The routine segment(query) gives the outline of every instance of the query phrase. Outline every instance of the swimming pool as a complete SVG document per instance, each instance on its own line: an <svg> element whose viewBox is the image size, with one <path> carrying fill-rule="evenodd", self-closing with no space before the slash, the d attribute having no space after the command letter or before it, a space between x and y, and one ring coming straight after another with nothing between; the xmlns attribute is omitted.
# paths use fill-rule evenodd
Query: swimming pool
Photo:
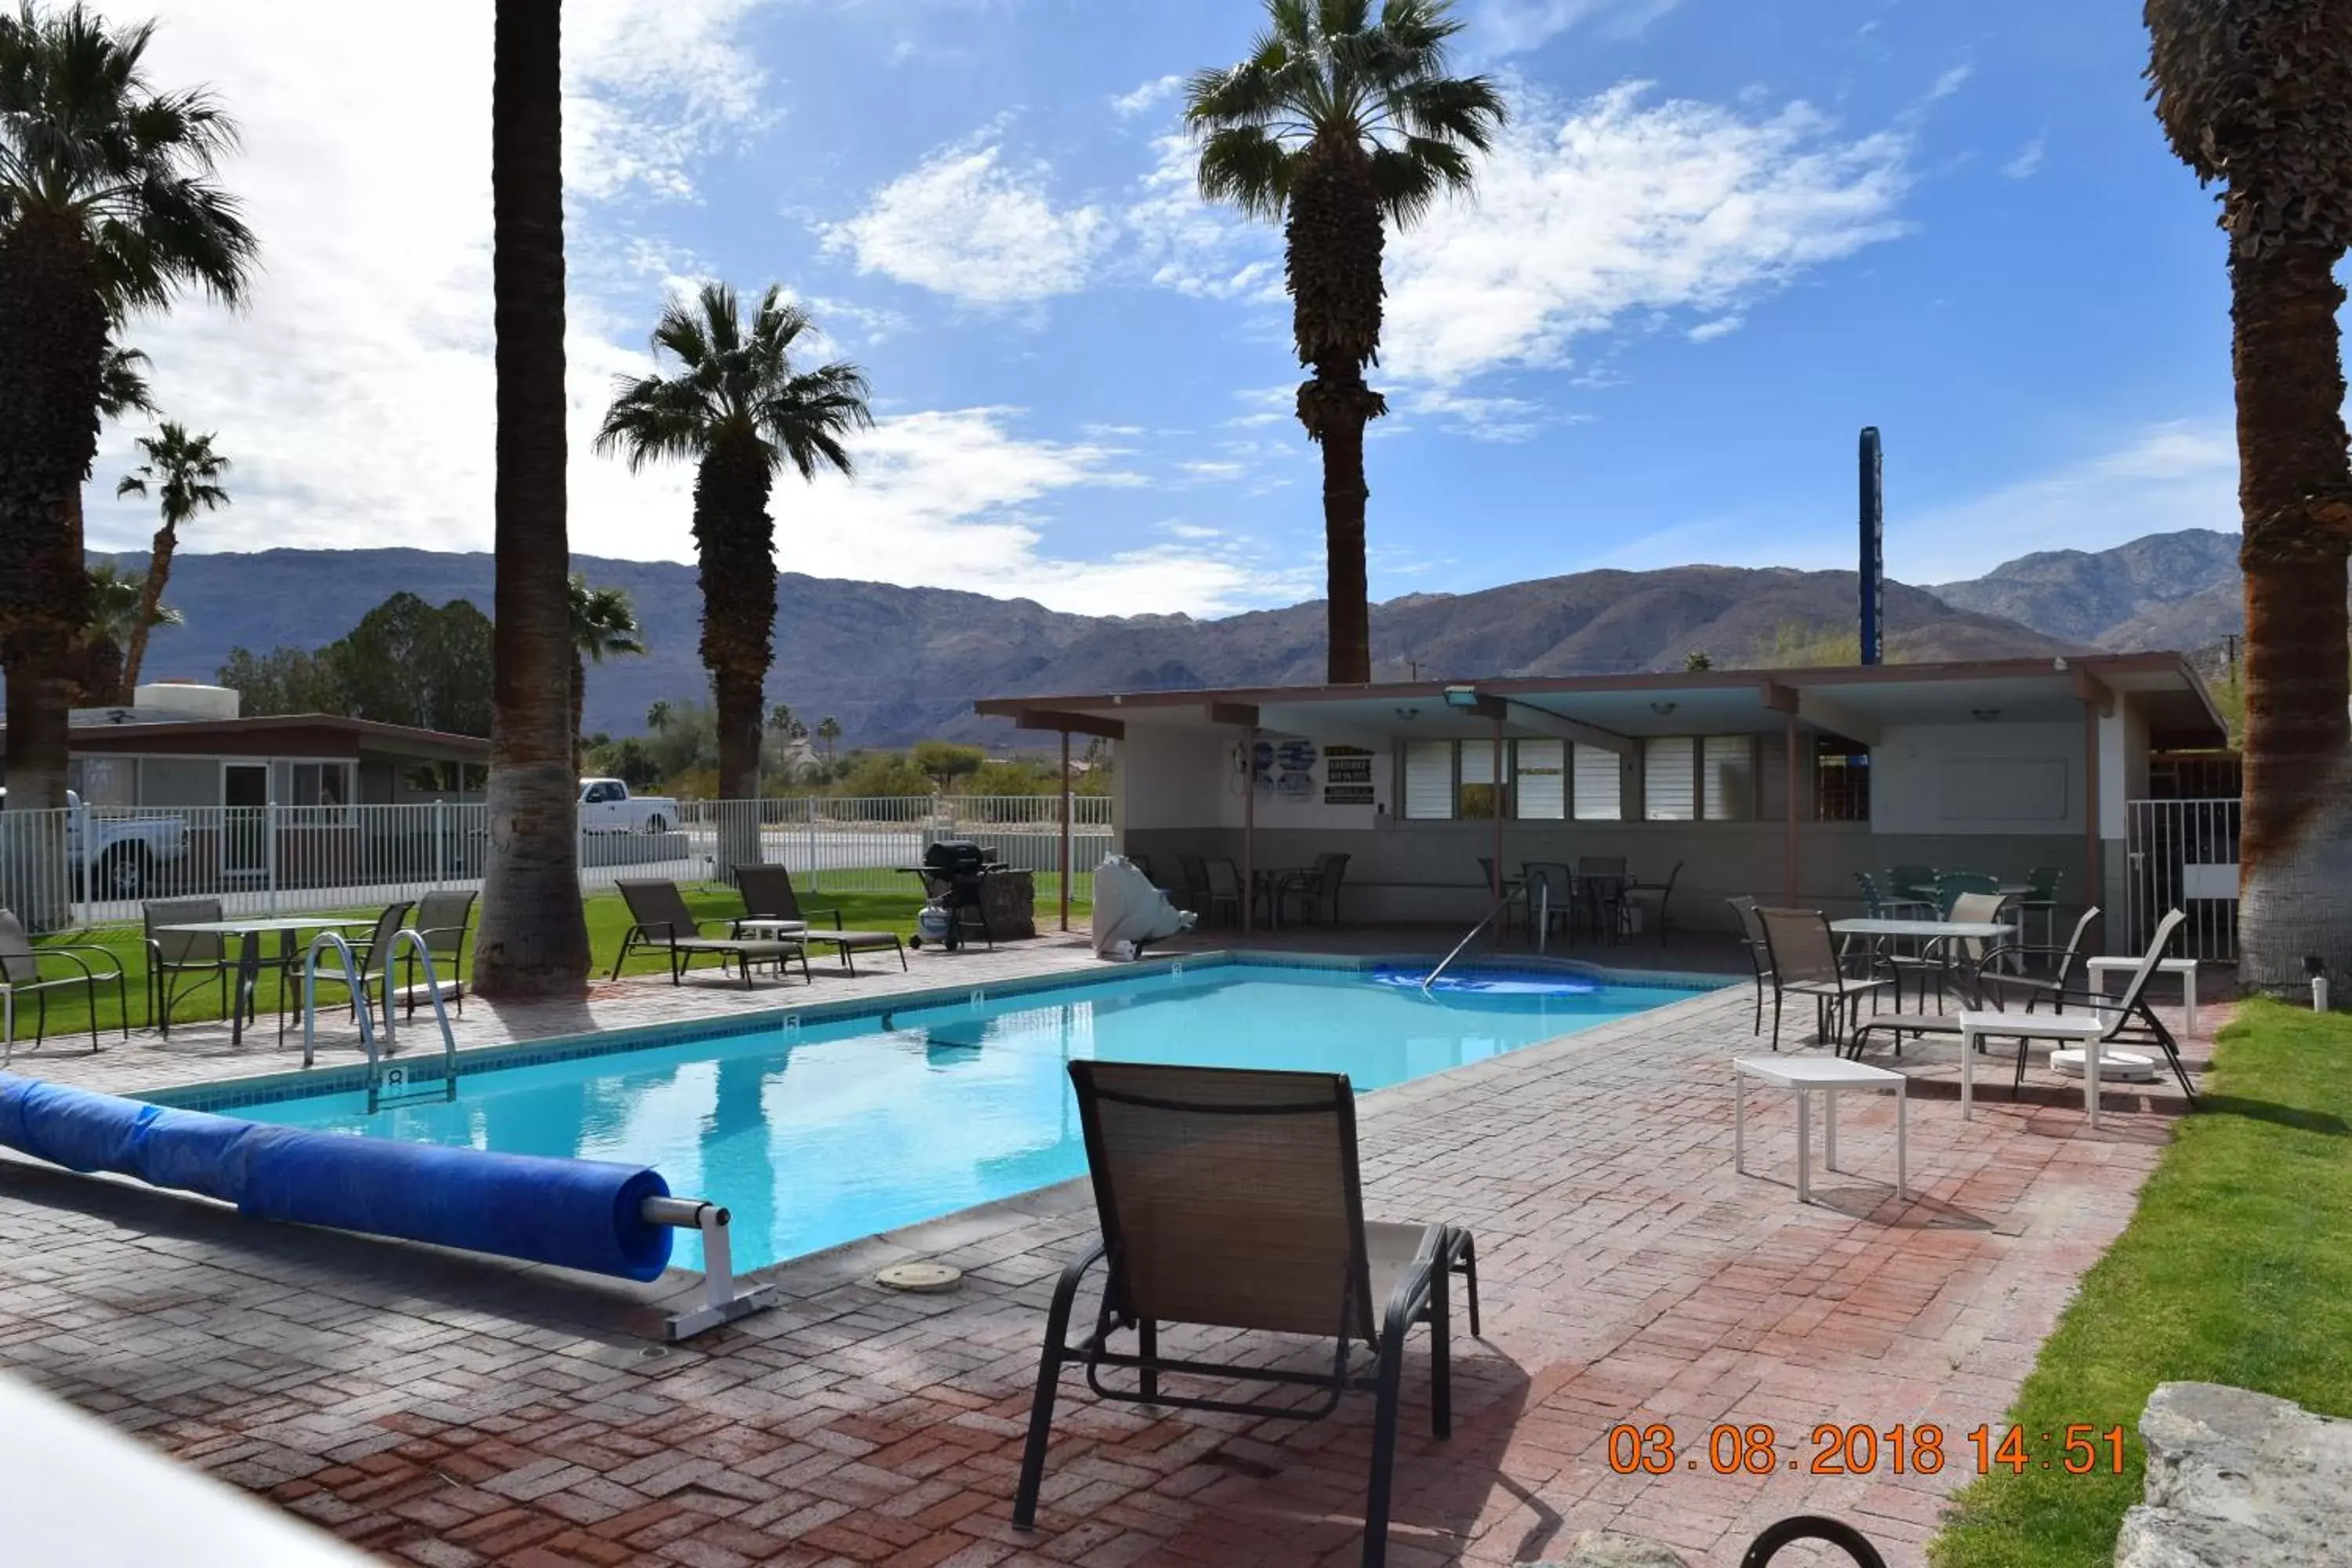
<svg viewBox="0 0 2352 1568"><path fill-rule="evenodd" d="M499 1151L649 1163L679 1193L711 1198L730 1208L736 1266L755 1268L1084 1174L1086 1161L1065 1063L1081 1058L1345 1071L1360 1092L1417 1079L1690 996L1690 990L1470 973L1463 987L1426 997L1399 971L1296 969L1214 963L949 1005L940 1003L788 1028L772 1026L680 1044L463 1075L457 1100L389 1107L369 1116L362 1092L324 1095L239 1107L230 1113L258 1121ZM699 1267L698 1241L680 1236L678 1263Z"/></svg>

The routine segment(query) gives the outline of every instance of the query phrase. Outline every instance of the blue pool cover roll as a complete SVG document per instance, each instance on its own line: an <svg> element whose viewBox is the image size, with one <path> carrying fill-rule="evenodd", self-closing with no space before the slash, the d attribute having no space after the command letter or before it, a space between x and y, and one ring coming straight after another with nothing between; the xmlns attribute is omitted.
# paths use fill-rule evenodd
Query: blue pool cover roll
<svg viewBox="0 0 2352 1568"><path fill-rule="evenodd" d="M322 1133L160 1107L0 1073L0 1142L71 1170L110 1172L233 1203L249 1215L371 1233L642 1280L657 1279L670 1259L672 1231L642 1219L643 1200L669 1194L662 1175L649 1168Z"/></svg>

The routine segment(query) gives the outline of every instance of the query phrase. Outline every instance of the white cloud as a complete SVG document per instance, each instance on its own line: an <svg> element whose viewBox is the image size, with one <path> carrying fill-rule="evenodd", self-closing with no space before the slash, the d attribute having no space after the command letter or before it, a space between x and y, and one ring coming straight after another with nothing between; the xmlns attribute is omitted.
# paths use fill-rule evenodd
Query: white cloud
<svg viewBox="0 0 2352 1568"><path fill-rule="evenodd" d="M1558 35L1590 21L1604 37L1622 39L1637 36L1651 23L1675 8L1681 0L1487 0L1473 14L1469 34L1470 51L1478 55L1503 55L1535 48Z"/></svg>
<svg viewBox="0 0 2352 1568"><path fill-rule="evenodd" d="M1110 100L1113 111L1122 118L1132 118L1146 112L1174 97L1183 87L1185 79L1182 75L1171 73L1144 82L1128 93L1116 96Z"/></svg>
<svg viewBox="0 0 2352 1568"><path fill-rule="evenodd" d="M152 354L154 392L172 416L221 435L235 504L190 530L186 547L201 551L384 546L482 551L491 544L495 432L489 254L489 7L460 0L414 5L394 22L373 8L257 0L194 0L160 30L152 61L159 81L213 83L244 125L245 147L222 170L264 242L250 308L235 314L194 301L133 323L128 340ZM593 136L567 161L574 179L569 327L571 542L584 552L640 559L691 560L690 470L673 467L635 477L588 448L614 374L643 373L645 329L657 292L689 284L705 264L679 245L633 230L634 202L690 188L694 162L762 118L756 77L727 41L748 0L573 0L566 8L572 117L592 100ZM1167 545L1096 562L1050 548L1041 509L1057 497L1133 483L1108 446L1038 439L1010 409L968 408L892 416L859 441L860 481L780 482L774 506L789 566L814 573L1030 594L1072 609L1218 611L1278 596L1281 579L1234 548ZM94 548L143 548L154 523L148 507L111 498L136 426L109 429L88 498ZM894 314L824 298L812 301L820 322L874 335L904 326ZM691 91L665 89L682 71L701 77ZM429 112L420 112L415 83L433 84Z"/></svg>
<svg viewBox="0 0 2352 1568"><path fill-rule="evenodd" d="M2025 180L2036 174L2043 162L2046 150L2046 138L2037 137L2025 144L2015 155L2001 165L2000 174L2012 180Z"/></svg>
<svg viewBox="0 0 2352 1568"><path fill-rule="evenodd" d="M1697 343L1711 342L1737 331L1744 323L1744 317L1737 312L1701 322L1688 329L1685 334L1689 341Z"/></svg>
<svg viewBox="0 0 2352 1568"><path fill-rule="evenodd" d="M1272 301L1285 299L1278 230L1272 225L1247 224L1226 209L1208 206L1198 195L1194 147L1189 136L1171 134L1154 141L1155 166L1141 180L1141 195L1123 214L1133 251L1153 284L1198 297Z"/></svg>
<svg viewBox="0 0 2352 1568"><path fill-rule="evenodd" d="M2147 534L2195 527L2231 531L2239 526L2241 515L2236 495L2238 456L2231 423L2224 417L2149 425L2116 447L2044 474L1912 516L1890 513L1888 553L1904 581L1932 583L1970 578L2010 558L2050 547L2103 550Z"/></svg>
<svg viewBox="0 0 2352 1568"><path fill-rule="evenodd" d="M1904 232L1895 209L1906 186L1907 139L1890 132L1844 141L1826 116L1801 102L1762 119L1687 100L1644 103L1643 84L1625 83L1559 116L1530 116L1507 132L1482 168L1475 199L1454 203L1392 241L1383 361L1394 375L1448 386L1496 367L1559 365L1575 336L1603 331L1629 314L1696 310L1719 317L1811 268Z"/></svg>
<svg viewBox="0 0 2352 1568"><path fill-rule="evenodd" d="M1110 239L1112 220L1097 206L1055 207L1045 190L1049 173L1042 164L1020 172L1002 166L1002 146L985 142L950 146L875 192L864 212L842 223L820 226L826 250L852 258L860 272L880 274L982 307L1031 302L1077 290L1086 284L1092 265Z"/></svg>

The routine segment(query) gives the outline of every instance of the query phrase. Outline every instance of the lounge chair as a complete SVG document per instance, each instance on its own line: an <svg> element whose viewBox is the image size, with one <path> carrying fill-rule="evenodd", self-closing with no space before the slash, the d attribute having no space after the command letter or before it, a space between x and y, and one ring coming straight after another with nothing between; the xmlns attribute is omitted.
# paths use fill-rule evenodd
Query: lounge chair
<svg viewBox="0 0 2352 1568"><path fill-rule="evenodd" d="M123 1037L127 1040L127 993L121 958L110 950L91 944L47 944L36 949L20 920L10 910L0 908L0 1062L13 1056L15 1023L20 998L32 997L36 1005L36 1050L45 1038L47 998L50 991L82 988L89 1012L92 1053L100 1049L97 1005L99 982L110 979L115 984ZM39 966L44 959L58 959L72 965L74 973L43 976Z"/></svg>
<svg viewBox="0 0 2352 1568"><path fill-rule="evenodd" d="M616 980L633 949L642 946L667 953L673 985L682 984L682 975L697 955L718 954L724 969L730 959L740 966L746 989L751 989L752 963L772 961L782 971L795 956L802 962L804 981L810 979L804 943L797 939L707 938L699 934L702 923L728 923L719 920L701 923L694 918L674 882L664 879L623 879L616 881L633 922L626 931L611 977Z"/></svg>
<svg viewBox="0 0 2352 1568"><path fill-rule="evenodd" d="M765 919L803 921L804 942L835 948L850 975L855 976L854 952L891 950L900 958L903 973L908 967L901 938L894 932L845 930L838 909L803 911L785 867L768 865L740 865L734 871L747 909L743 920ZM834 929L825 930L814 917L831 916Z"/></svg>
<svg viewBox="0 0 2352 1568"><path fill-rule="evenodd" d="M1816 1005L1818 1040L1824 1046L1838 1045L1859 1016L1859 1003L1865 998L1874 1000L1892 980L1878 972L1881 966L1875 955L1869 955L1870 973L1859 976L1848 974L1837 952L1826 915L1818 910L1759 908L1755 912L1762 927L1773 993L1772 1048L1777 1051L1784 999L1791 994L1811 998Z"/></svg>
<svg viewBox="0 0 2352 1568"><path fill-rule="evenodd" d="M1370 1389L1376 1397L1362 1563L1383 1564L1405 1335L1416 1322L1431 1326L1433 1428L1440 1438L1450 1435L1449 1276L1465 1277L1471 1333L1478 1333L1475 1249L1467 1231L1445 1225L1367 1223L1362 1215L1352 1086L1345 1075L1194 1068L1079 1060L1070 1064L1101 1228L1101 1240L1064 1270L1052 1300L1013 1515L1016 1530L1034 1528L1061 1372L1070 1362L1084 1364L1087 1384L1105 1399L1277 1419L1316 1419L1331 1413L1346 1392ZM1332 1345L1328 1372L1161 1356L1157 1331L1163 1323L1317 1337ZM1160 1380L1168 1373L1318 1390L1320 1401L1239 1400L1165 1394ZM1078 1286L1097 1262L1108 1269L1095 1331L1075 1343L1066 1342ZM1105 1385L1107 1368L1134 1371L1134 1390ZM1373 1347L1371 1366L1350 1366L1358 1341ZM1132 1353L1109 1349L1114 1334L1136 1331Z"/></svg>
<svg viewBox="0 0 2352 1568"><path fill-rule="evenodd" d="M465 991L463 971L471 912L478 895L470 890L425 893L417 907L412 927L421 938L433 961L435 976L444 995L455 999L459 1016L463 1015ZM416 980L417 960L413 947L404 951L404 991L406 1015L413 1017L421 988Z"/></svg>
<svg viewBox="0 0 2352 1568"><path fill-rule="evenodd" d="M2019 1043L2013 1089L2021 1089L2030 1043L2038 1040L2058 1046L2084 1046L2086 1037L2086 1016L2104 1026L2089 1036L2099 1046L2152 1046L2161 1050L2186 1096L2193 1104L2196 1096L2174 1038L2147 1005L2145 992L2175 931L2185 921L2185 913L2177 908L2165 914L2120 998L2090 992L2060 991L2057 999L2078 1005L2075 1015L1975 1011L1962 1014L1958 1023L1980 1037L2015 1037Z"/></svg>
<svg viewBox="0 0 2352 1568"><path fill-rule="evenodd" d="M151 1023L168 1038L176 1002L211 984L219 985L221 1019L226 1020L232 987L233 961L228 956L226 937L217 932L184 932L164 929L179 925L219 922L224 917L223 900L215 897L150 901L142 905L143 939L147 953L147 986Z"/></svg>

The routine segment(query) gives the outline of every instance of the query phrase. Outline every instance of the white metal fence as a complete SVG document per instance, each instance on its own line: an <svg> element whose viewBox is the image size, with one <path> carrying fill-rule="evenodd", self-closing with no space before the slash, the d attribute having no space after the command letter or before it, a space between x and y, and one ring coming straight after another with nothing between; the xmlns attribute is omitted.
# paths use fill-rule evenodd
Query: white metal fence
<svg viewBox="0 0 2352 1568"><path fill-rule="evenodd" d="M218 897L231 915L334 908L415 898L429 890L479 888L487 841L486 807L478 802L396 805L145 808L86 807L52 811L0 810L0 907L15 910L35 931L137 921L144 900L185 896ZM1063 835L1059 796L929 796L864 799L799 798L685 804L677 825L661 833L581 832L578 843L583 889L608 887L625 876L667 877L680 881L725 881L731 865L751 861L788 866L807 892L919 892L907 872L936 839L971 837L1012 867L1047 877L1060 872ZM1073 876L1087 878L1111 850L1111 802L1105 796L1075 796L1069 829Z"/></svg>
<svg viewBox="0 0 2352 1568"><path fill-rule="evenodd" d="M2143 950L2164 913L2178 906L2187 917L2176 939L2176 956L2226 962L2236 960L2241 801L2236 798L2128 801L2126 930L2116 951Z"/></svg>

